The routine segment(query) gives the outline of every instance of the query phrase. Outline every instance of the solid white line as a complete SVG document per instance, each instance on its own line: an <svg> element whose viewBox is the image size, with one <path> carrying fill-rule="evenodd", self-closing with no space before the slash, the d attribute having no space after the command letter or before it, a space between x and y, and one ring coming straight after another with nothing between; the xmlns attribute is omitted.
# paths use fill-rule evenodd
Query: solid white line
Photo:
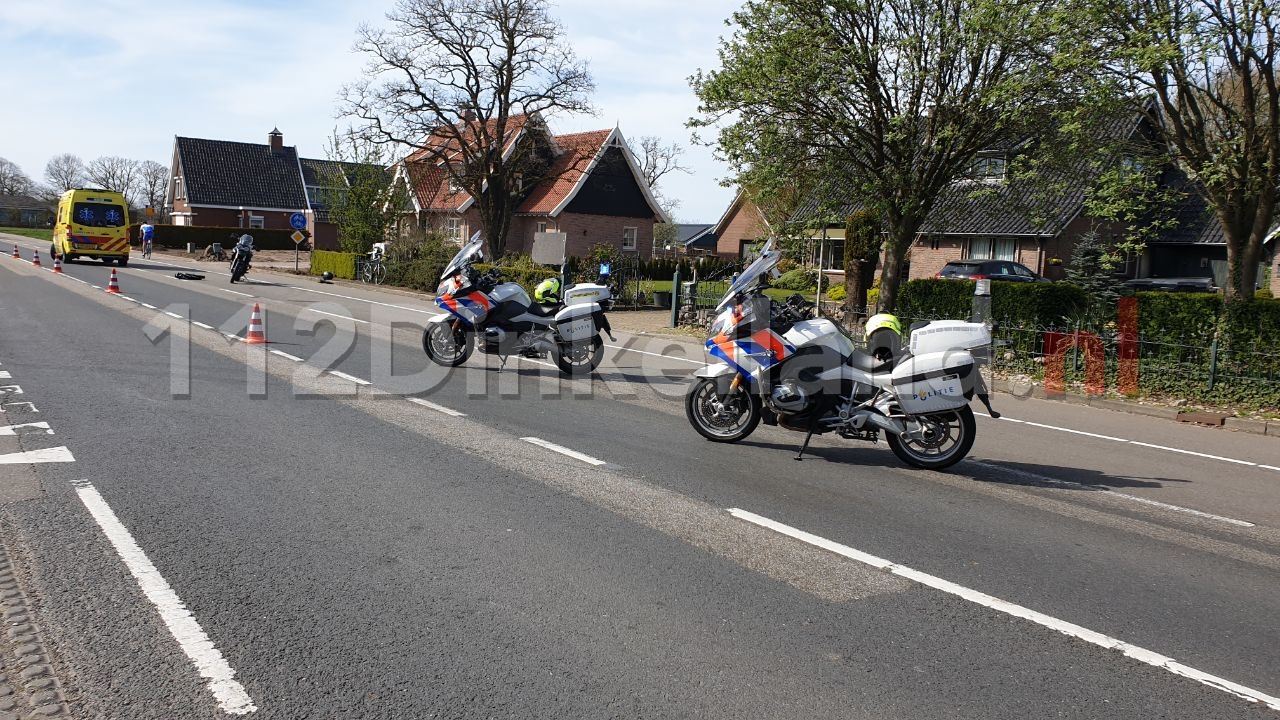
<svg viewBox="0 0 1280 720"><path fill-rule="evenodd" d="M285 352L278 350L272 349L268 352L298 362L305 362L302 358L294 356Z"/></svg>
<svg viewBox="0 0 1280 720"><path fill-rule="evenodd" d="M55 447L0 455L0 465L9 464L29 464L75 462L75 458L66 446Z"/></svg>
<svg viewBox="0 0 1280 720"><path fill-rule="evenodd" d="M1274 710L1280 710L1280 699L1262 692L1192 668L1165 656L1085 628L959 585L860 551L737 508L732 508L727 511L735 517L779 533L932 588L1006 614L1025 619L1042 626L1109 650L1118 650L1128 657L1229 693L1253 702L1259 702Z"/></svg>
<svg viewBox="0 0 1280 720"><path fill-rule="evenodd" d="M428 310L408 307L377 301L354 297L297 286L289 285L279 285L281 287L350 300L402 310L424 314L436 315L441 313L438 311Z"/></svg>
<svg viewBox="0 0 1280 720"><path fill-rule="evenodd" d="M196 321L192 321L192 324L196 326L204 329L213 330L216 328L208 324Z"/></svg>
<svg viewBox="0 0 1280 720"><path fill-rule="evenodd" d="M536 437L523 437L521 440L567 456L595 466L602 466L607 464L606 462L593 457L547 441Z"/></svg>
<svg viewBox="0 0 1280 720"><path fill-rule="evenodd" d="M1108 489L1107 492L1115 496L1174 511L1245 527L1256 527L1254 523L1174 505L1141 497L1113 491Z"/></svg>
<svg viewBox="0 0 1280 720"><path fill-rule="evenodd" d="M365 386L371 385L371 382L336 370L329 370L328 373L337 377Z"/></svg>
<svg viewBox="0 0 1280 720"><path fill-rule="evenodd" d="M685 358L670 356L652 352L628 348L617 345L611 345L606 343L604 347L615 348L625 352L629 352L647 355L696 364L703 365L707 363L703 360L694 360Z"/></svg>
<svg viewBox="0 0 1280 720"><path fill-rule="evenodd" d="M37 422L33 423L28 423L4 426L0 426L0 436L8 436L17 435L18 428L32 428L45 429L47 434L51 435L55 434L47 422Z"/></svg>
<svg viewBox="0 0 1280 720"><path fill-rule="evenodd" d="M209 680L208 687L223 711L231 714L242 715L256 711L256 706L241 684L233 678L236 674L176 593L163 577L96 489L87 480L76 483L77 493L140 586L143 592L156 608L168 629L201 676Z"/></svg>
<svg viewBox="0 0 1280 720"><path fill-rule="evenodd" d="M372 324L368 321L354 318L350 316L316 310L308 307L303 309L301 312L308 312L331 316L364 324Z"/></svg>
<svg viewBox="0 0 1280 720"><path fill-rule="evenodd" d="M460 412L419 398L407 397L408 401L450 416L457 417L466 417L465 413Z"/></svg>
<svg viewBox="0 0 1280 720"><path fill-rule="evenodd" d="M253 295L232 290L224 288L217 288L221 291L246 297L253 297Z"/></svg>
<svg viewBox="0 0 1280 720"><path fill-rule="evenodd" d="M1280 467L1268 465L1260 465L1257 467L1269 470L1276 471L1280 472Z"/></svg>
<svg viewBox="0 0 1280 720"><path fill-rule="evenodd" d="M1257 466L1257 463L1187 450L1183 449L1160 445L1136 441L1129 441L1130 444L1199 457L1209 459L1221 461L1248 466Z"/></svg>

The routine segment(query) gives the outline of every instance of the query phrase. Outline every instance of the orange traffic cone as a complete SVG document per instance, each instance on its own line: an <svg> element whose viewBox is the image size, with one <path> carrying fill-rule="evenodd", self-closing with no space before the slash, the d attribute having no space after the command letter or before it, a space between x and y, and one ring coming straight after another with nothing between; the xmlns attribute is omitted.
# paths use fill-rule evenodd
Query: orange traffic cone
<svg viewBox="0 0 1280 720"><path fill-rule="evenodd" d="M118 282L117 272L113 267L106 292L116 294L122 293Z"/></svg>
<svg viewBox="0 0 1280 720"><path fill-rule="evenodd" d="M63 274L63 270L60 259L60 256L55 254L53 257L53 265L52 272L56 274Z"/></svg>
<svg viewBox="0 0 1280 720"><path fill-rule="evenodd" d="M256 344L267 343L265 328L261 311L258 303L255 303L250 319L247 336L244 340L245 343Z"/></svg>
<svg viewBox="0 0 1280 720"><path fill-rule="evenodd" d="M38 250L33 252L33 258L32 263L33 267L42 267L40 260Z"/></svg>
<svg viewBox="0 0 1280 720"><path fill-rule="evenodd" d="M16 259L20 259L19 247L15 243L13 252L12 257Z"/></svg>

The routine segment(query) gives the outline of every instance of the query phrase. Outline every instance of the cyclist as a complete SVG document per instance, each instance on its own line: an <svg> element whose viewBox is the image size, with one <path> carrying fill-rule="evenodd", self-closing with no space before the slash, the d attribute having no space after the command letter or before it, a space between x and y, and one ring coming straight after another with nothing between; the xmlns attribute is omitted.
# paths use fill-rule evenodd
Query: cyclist
<svg viewBox="0 0 1280 720"><path fill-rule="evenodd" d="M148 222L144 222L139 229L139 236L143 258L151 259L154 235L154 226Z"/></svg>

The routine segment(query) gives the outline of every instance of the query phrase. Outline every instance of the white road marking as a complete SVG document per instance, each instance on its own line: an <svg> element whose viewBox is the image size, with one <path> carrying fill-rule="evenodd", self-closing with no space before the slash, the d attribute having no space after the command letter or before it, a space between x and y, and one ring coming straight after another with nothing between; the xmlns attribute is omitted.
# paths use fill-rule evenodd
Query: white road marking
<svg viewBox="0 0 1280 720"><path fill-rule="evenodd" d="M1109 650L1118 650L1127 657L1193 680L1252 702L1259 702L1274 710L1280 710L1280 698L1189 667L1173 659L1097 632L950 582L797 529L741 509L732 508L727 511L733 516L761 527L767 528L800 541L854 560L1002 613L1028 620L1039 625Z"/></svg>
<svg viewBox="0 0 1280 720"><path fill-rule="evenodd" d="M7 436L18 435L17 430L21 428L29 428L46 429L46 434L51 435L55 434L47 422L36 422L34 423L28 423L4 426L0 426L0 436Z"/></svg>
<svg viewBox="0 0 1280 720"><path fill-rule="evenodd" d="M365 386L371 385L371 382L336 370L329 370L328 373L337 377Z"/></svg>
<svg viewBox="0 0 1280 720"><path fill-rule="evenodd" d="M132 302L136 303L141 304L140 301L137 300L129 296L122 295L118 296L122 299Z"/></svg>
<svg viewBox="0 0 1280 720"><path fill-rule="evenodd" d="M245 297L253 297L253 294L244 293L224 288L217 288L221 291Z"/></svg>
<svg viewBox="0 0 1280 720"><path fill-rule="evenodd" d="M66 446L55 447L0 455L0 465L9 464L30 464L75 462L75 458Z"/></svg>
<svg viewBox="0 0 1280 720"><path fill-rule="evenodd" d="M593 457L536 437L523 437L521 440L587 463L594 466L602 466L608 464L604 461Z"/></svg>
<svg viewBox="0 0 1280 720"><path fill-rule="evenodd" d="M355 317L322 311L307 307L300 312L307 312L325 315L364 324L372 324L368 321L354 318Z"/></svg>
<svg viewBox="0 0 1280 720"><path fill-rule="evenodd" d="M163 311L165 315L178 319L186 319L182 315L169 311Z"/></svg>
<svg viewBox="0 0 1280 720"><path fill-rule="evenodd" d="M298 362L305 362L303 358L297 357L282 351L274 349L270 349L269 352L276 355Z"/></svg>
<svg viewBox="0 0 1280 720"><path fill-rule="evenodd" d="M1240 465L1276 471L1280 471L1278 467L1243 460L1167 446L1149 443L1112 436L1093 433L1057 426L1016 419L1002 416L997 422L1008 422L1085 436L1176 453ZM974 415L990 418L989 414L978 412Z"/></svg>
<svg viewBox="0 0 1280 720"><path fill-rule="evenodd" d="M13 379L9 371L0 371L0 379Z"/></svg>
<svg viewBox="0 0 1280 720"><path fill-rule="evenodd" d="M150 309L154 309L152 310L158 309L156 306L148 304L149 303L139 303L141 306Z"/></svg>
<svg viewBox="0 0 1280 720"><path fill-rule="evenodd" d="M208 324L196 321L192 321L192 324L198 327L205 329L211 330L215 330L215 328Z"/></svg>
<svg viewBox="0 0 1280 720"><path fill-rule="evenodd" d="M408 401L444 414L456 417L466 417L465 413L460 412L419 398L407 397Z"/></svg>
<svg viewBox="0 0 1280 720"><path fill-rule="evenodd" d="M1217 515L1185 507L1119 492L1106 487L1059 479L1039 474L973 459L966 459L966 463L984 467L1016 476L1024 477L1036 482L1103 492L1112 496L1173 511L1244 527L1257 527L1254 523L1224 516Z"/></svg>
<svg viewBox="0 0 1280 720"><path fill-rule="evenodd" d="M208 687L223 711L231 714L242 715L254 712L257 708L241 684L234 679L235 673L176 593L163 577L96 489L86 479L75 484L77 493L149 600L153 603L169 631L202 677L209 679Z"/></svg>
<svg viewBox="0 0 1280 720"><path fill-rule="evenodd" d="M6 408L12 408L16 409L20 406L25 406L24 412L38 413L40 412L32 402L27 402L0 403L0 413L4 413L8 411Z"/></svg>
<svg viewBox="0 0 1280 720"><path fill-rule="evenodd" d="M665 355L657 353L629 348L623 346L607 344L606 342L605 347L618 349L622 351L647 355L696 364L703 365L707 363L703 360L694 360L690 359Z"/></svg>

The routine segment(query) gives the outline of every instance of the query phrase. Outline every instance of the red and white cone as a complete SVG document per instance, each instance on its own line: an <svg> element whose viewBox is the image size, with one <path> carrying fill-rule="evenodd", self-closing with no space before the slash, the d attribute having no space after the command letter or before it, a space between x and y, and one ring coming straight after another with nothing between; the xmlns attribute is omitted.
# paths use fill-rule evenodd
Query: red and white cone
<svg viewBox="0 0 1280 720"><path fill-rule="evenodd" d="M33 252L33 258L32 263L33 267L41 267L42 265L40 261L38 250Z"/></svg>
<svg viewBox="0 0 1280 720"><path fill-rule="evenodd" d="M247 336L244 340L245 343L254 344L268 343L266 336L262 313L259 304L255 303L250 319Z"/></svg>
<svg viewBox="0 0 1280 720"><path fill-rule="evenodd" d="M19 247L16 243L13 250L12 257L16 259L20 259Z"/></svg>
<svg viewBox="0 0 1280 720"><path fill-rule="evenodd" d="M59 255L55 254L53 257L53 263L52 272L56 274L64 274Z"/></svg>
<svg viewBox="0 0 1280 720"><path fill-rule="evenodd" d="M106 292L120 295L121 291L118 280L117 272L113 267L110 277Z"/></svg>

